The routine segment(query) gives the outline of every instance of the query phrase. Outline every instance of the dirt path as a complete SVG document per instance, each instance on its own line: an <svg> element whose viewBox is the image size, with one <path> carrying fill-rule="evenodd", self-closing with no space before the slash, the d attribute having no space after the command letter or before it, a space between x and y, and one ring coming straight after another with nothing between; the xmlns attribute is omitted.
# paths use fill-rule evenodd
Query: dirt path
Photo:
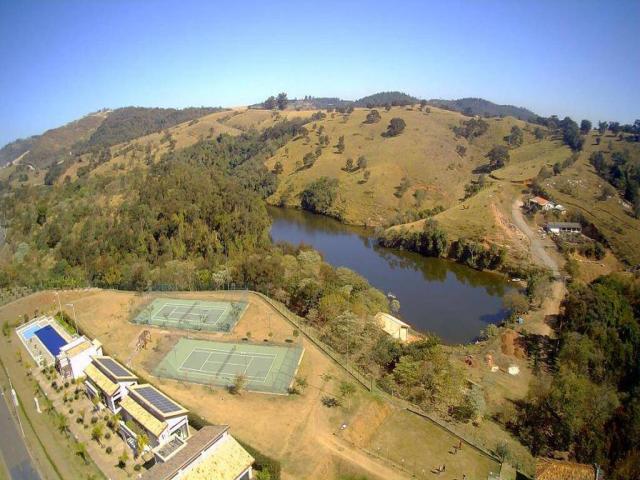
<svg viewBox="0 0 640 480"><path fill-rule="evenodd" d="M544 242L530 227L523 216L521 208L523 204L521 200L516 198L512 205L512 215L514 223L524 234L529 239L530 245L530 251L534 262L541 266L550 269L555 279L551 284L549 295L544 301L540 310L530 312L527 316L527 329L532 333L548 336L553 336L553 330L550 325L560 311L560 306L566 292L566 286L561 278L559 265L551 255L546 251Z"/></svg>
<svg viewBox="0 0 640 480"><path fill-rule="evenodd" d="M558 278L560 274L559 268L557 262L546 252L544 243L543 243L541 238L530 228L523 215L521 209L523 202L519 199L515 199L512 205L512 215L514 223L520 231L522 231L529 240L530 244L530 252L535 262L542 266L550 269L555 277Z"/></svg>

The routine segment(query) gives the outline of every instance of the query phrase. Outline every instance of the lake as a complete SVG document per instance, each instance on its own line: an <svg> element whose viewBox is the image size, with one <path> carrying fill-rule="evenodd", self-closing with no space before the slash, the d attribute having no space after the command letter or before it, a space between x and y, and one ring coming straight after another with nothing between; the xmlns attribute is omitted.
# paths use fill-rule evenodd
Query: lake
<svg viewBox="0 0 640 480"><path fill-rule="evenodd" d="M392 292L399 300L401 308L398 316L418 331L435 333L447 344L472 342L488 324L501 322L507 314L502 302L502 297L511 287L501 275L487 272L481 272L447 260L424 257L415 253L384 248L379 246L372 237L372 230L345 225L333 219L299 210L269 207L269 212L272 218L271 237L274 242L285 241L294 244L304 243L312 246L323 254L325 260L332 265L350 268L363 276L375 287L386 293Z"/></svg>

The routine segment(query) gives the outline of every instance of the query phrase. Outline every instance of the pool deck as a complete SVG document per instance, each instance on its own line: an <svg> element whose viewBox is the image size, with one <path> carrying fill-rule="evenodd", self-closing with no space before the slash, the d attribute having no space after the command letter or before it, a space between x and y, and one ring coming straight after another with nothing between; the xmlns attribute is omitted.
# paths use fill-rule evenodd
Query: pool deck
<svg viewBox="0 0 640 480"><path fill-rule="evenodd" d="M35 331L45 327L49 325L68 343L72 341L73 337L66 332L56 321L52 316L42 316L34 319L16 329L17 335L32 358L38 366L50 366L55 362L55 358L39 338L35 335ZM36 324L38 328L35 328Z"/></svg>

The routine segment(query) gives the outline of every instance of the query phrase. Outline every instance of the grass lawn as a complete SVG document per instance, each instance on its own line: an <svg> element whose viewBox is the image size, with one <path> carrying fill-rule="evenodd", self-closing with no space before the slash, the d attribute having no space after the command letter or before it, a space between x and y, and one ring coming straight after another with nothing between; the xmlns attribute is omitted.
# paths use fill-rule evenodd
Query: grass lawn
<svg viewBox="0 0 640 480"><path fill-rule="evenodd" d="M371 438L366 448L372 452L392 460L396 463L413 472L416 478L441 478L431 472L435 468L444 464L446 468L446 478L454 478L461 479L464 473L469 480L475 479L485 480L489 473L499 474L501 464L464 443L459 453L453 454L454 448L458 443L457 438L431 422L405 410L398 410L390 414L378 428Z"/></svg>

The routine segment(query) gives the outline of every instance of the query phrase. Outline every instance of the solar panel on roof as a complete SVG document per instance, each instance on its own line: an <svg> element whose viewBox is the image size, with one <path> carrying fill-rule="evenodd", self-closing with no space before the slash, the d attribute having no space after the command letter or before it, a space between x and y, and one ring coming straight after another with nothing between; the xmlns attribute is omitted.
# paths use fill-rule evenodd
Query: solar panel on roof
<svg viewBox="0 0 640 480"><path fill-rule="evenodd" d="M135 391L148 402L163 413L168 413L181 409L178 405L163 394L152 388L153 387L145 386L147 387L136 388Z"/></svg>
<svg viewBox="0 0 640 480"><path fill-rule="evenodd" d="M117 362L112 359L108 358L104 358L99 360L101 364L117 377L128 377L132 375L117 363Z"/></svg>

